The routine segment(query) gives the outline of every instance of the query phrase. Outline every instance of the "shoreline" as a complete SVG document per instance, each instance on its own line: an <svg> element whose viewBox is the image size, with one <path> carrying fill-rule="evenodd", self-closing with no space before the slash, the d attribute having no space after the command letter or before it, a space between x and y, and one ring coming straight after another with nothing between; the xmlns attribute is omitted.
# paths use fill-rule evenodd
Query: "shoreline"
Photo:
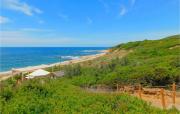
<svg viewBox="0 0 180 114"><path fill-rule="evenodd" d="M42 69L50 67L57 65L68 65L72 64L79 63L86 61L95 59L96 58L100 57L108 53L110 51L108 50L101 50L100 53L91 55L80 56L80 58L76 59L69 60L61 62L54 63L50 64L45 64L34 66L30 66L21 68L13 69L9 71L0 72L0 81L8 79L10 77L12 77L12 70L16 72L31 72L38 69Z"/></svg>

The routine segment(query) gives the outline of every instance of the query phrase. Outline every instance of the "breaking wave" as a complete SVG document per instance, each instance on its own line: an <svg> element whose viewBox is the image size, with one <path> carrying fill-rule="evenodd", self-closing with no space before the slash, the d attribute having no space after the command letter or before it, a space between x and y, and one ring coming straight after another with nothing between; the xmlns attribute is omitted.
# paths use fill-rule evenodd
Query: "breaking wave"
<svg viewBox="0 0 180 114"><path fill-rule="evenodd" d="M60 56L60 58L65 59L72 60L76 59L79 59L79 56Z"/></svg>
<svg viewBox="0 0 180 114"><path fill-rule="evenodd" d="M83 50L82 52L90 53L91 52L100 52L100 50Z"/></svg>

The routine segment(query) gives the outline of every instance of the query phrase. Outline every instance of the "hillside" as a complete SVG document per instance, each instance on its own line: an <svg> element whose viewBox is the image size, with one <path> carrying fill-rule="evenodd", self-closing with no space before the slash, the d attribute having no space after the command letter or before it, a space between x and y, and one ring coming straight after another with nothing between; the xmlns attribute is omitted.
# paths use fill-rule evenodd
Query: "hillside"
<svg viewBox="0 0 180 114"><path fill-rule="evenodd" d="M86 86L97 84L104 84L112 86L118 83L121 84L138 84L140 83L145 86L167 86L172 83L175 82L180 85L180 35L175 35L177 36L173 36L158 40L147 40L134 42L130 42L125 44L121 44L115 47L111 48L111 52L110 52L105 56L93 61L89 61L89 65L83 66L80 71L80 76L74 78L74 80L77 85ZM89 71L93 71L94 72L89 72Z"/></svg>
<svg viewBox="0 0 180 114"><path fill-rule="evenodd" d="M180 84L180 60L179 56L180 52L180 35L176 35L158 40L147 40L134 42L130 42L125 44L121 44L115 47L111 48L109 53L102 57L98 58L94 60L87 61L79 64L75 64L66 66L58 66L54 67L54 71L59 69L64 70L66 75L62 78L58 78L54 79L50 78L41 78L23 81L21 84L16 85L16 80L20 78L20 75L1 82L0 101L0 114L13 113L13 114L34 113L65 114L83 113L88 114L93 114L91 113L100 114L107 114L112 113L129 114L176 114L180 112L175 109L165 110L158 109L152 106L146 102L136 97L131 96L127 94L113 93L93 93L89 91L85 91L83 87L87 87L94 86L100 84L106 85L110 87L115 87L116 84L129 85L135 85L140 83L144 86L167 86L173 83ZM50 70L50 68L46 70Z"/></svg>

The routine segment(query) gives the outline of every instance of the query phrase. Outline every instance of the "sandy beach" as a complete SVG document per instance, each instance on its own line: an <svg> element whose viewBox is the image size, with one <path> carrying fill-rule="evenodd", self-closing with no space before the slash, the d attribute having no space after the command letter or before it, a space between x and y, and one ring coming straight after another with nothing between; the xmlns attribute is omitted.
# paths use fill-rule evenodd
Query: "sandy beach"
<svg viewBox="0 0 180 114"><path fill-rule="evenodd" d="M92 55L82 56L80 58L66 61L56 63L52 64L46 64L48 65L44 64L36 66L30 66L22 68L13 69L13 71L20 72L31 72L38 69L42 69L50 67L57 65L67 65L71 64L78 63L86 61L95 59L96 58L100 57L108 53L110 51L108 50L102 50L101 53ZM0 81L8 79L10 77L12 77L12 71L7 71L5 72L0 72Z"/></svg>

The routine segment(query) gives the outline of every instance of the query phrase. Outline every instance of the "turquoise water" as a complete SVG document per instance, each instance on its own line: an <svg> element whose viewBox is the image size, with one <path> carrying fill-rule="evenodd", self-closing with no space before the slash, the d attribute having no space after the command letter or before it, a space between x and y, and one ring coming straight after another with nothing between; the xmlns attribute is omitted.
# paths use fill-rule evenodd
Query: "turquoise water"
<svg viewBox="0 0 180 114"><path fill-rule="evenodd" d="M34 66L44 64L50 64L63 61L75 59L79 58L80 56L96 54L100 53L100 50L108 49L105 47L1 47L0 50L0 71L7 71L12 69L13 68L20 68L30 66Z"/></svg>

